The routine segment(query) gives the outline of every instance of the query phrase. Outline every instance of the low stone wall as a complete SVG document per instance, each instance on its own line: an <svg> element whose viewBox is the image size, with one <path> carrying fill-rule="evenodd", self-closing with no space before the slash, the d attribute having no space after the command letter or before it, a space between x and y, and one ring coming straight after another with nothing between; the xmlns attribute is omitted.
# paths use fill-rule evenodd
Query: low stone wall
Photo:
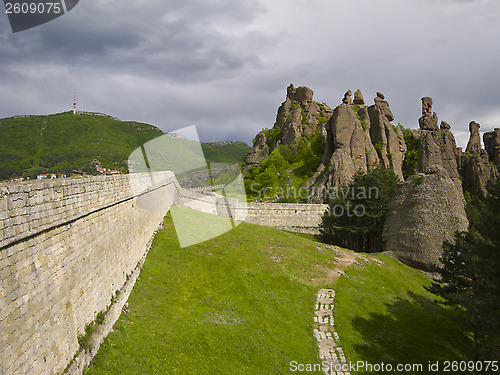
<svg viewBox="0 0 500 375"><path fill-rule="evenodd" d="M28 182L15 185L0 185L0 245L0 374L60 374L78 350L77 335L84 333L84 327L96 318L97 313L107 309L115 292L121 288L146 251L146 245L171 205L177 197L178 186L172 173L163 173L152 180L151 175L135 176L132 188L128 176L115 176ZM139 198L145 201L153 194L162 196L167 204L155 210L140 208Z"/></svg>
<svg viewBox="0 0 500 375"><path fill-rule="evenodd" d="M248 215L245 221L250 223L282 229L297 232L319 234L319 226L323 214L329 206L325 204L306 204L284 203L248 203Z"/></svg>

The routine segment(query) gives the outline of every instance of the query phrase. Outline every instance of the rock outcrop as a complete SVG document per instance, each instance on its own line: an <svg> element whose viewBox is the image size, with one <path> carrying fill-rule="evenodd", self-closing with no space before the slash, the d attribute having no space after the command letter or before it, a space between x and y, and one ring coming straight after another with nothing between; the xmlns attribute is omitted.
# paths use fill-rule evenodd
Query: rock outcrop
<svg viewBox="0 0 500 375"><path fill-rule="evenodd" d="M375 104L367 108L369 119L369 127L371 140L377 152L378 157L382 166L386 168L391 168L398 177L403 181L402 166L406 149L406 146L402 132L401 132L390 123L394 118L389 106L388 102L384 100L384 96L379 92L374 100Z"/></svg>
<svg viewBox="0 0 500 375"><path fill-rule="evenodd" d="M485 146L486 152L488 153L489 159L492 162L498 167L500 168L500 127L493 130L495 131L489 132L484 134L483 139Z"/></svg>
<svg viewBox="0 0 500 375"><path fill-rule="evenodd" d="M258 164L267 157L272 150L280 144L290 146L294 141L303 136L310 137L314 136L318 130L326 137L325 123L332 113L332 111L327 105L318 103L313 100L313 92L310 88L303 86L295 87L291 84L287 89L287 96L285 100L278 109L275 123L271 131L276 137L267 137L262 131L256 138L252 148L247 155L245 159L245 165L254 165Z"/></svg>
<svg viewBox="0 0 500 375"><path fill-rule="evenodd" d="M418 157L418 162L417 167L419 172L424 173L427 168L433 165L437 165L445 169L449 176L454 180L459 180L459 176L457 160L458 154L455 139L450 129L451 127L448 123L442 122L439 128L437 124L437 117L436 112L432 113L432 99L425 96L422 100L422 116L419 120L420 129Z"/></svg>
<svg viewBox="0 0 500 375"><path fill-rule="evenodd" d="M418 269L431 270L433 266L438 266L444 241L453 241L455 231L463 231L467 229L468 223L463 202L463 195L460 181L454 181L445 169L438 165L428 166L425 172L411 177L396 190L393 200L389 203L386 221L385 220L383 237L386 250L392 252L403 262Z"/></svg>
<svg viewBox="0 0 500 375"><path fill-rule="evenodd" d="M359 89L357 89L354 95L353 105L360 105L362 106L366 104L365 103L362 93Z"/></svg>
<svg viewBox="0 0 500 375"><path fill-rule="evenodd" d="M455 231L467 230L468 224L464 204L464 199L457 161L458 153L454 137L450 130L450 125L443 121L438 129L437 122L437 114L432 112L432 99L425 96L422 100L422 116L419 120L419 143L417 169L419 173L410 177L396 190L393 200L389 203L383 236L385 250L393 252L402 261L412 266L427 270L439 265L444 241L453 241Z"/></svg>
<svg viewBox="0 0 500 375"><path fill-rule="evenodd" d="M424 97L420 100L422 100L422 116L419 120L420 129L427 130L438 130L438 118L435 112L433 114L432 110L433 100L429 97Z"/></svg>
<svg viewBox="0 0 500 375"><path fill-rule="evenodd" d="M262 161L268 158L269 154L269 148L267 144L267 138L265 132L261 132L256 135L253 147L250 149L245 158L245 163L248 165L258 165Z"/></svg>
<svg viewBox="0 0 500 375"><path fill-rule="evenodd" d="M472 120L469 125L470 136L465 153L460 153L460 171L463 178L463 186L464 190L474 194L480 193L486 196L487 192L487 185L490 180L498 178L498 171L493 162L490 161L490 156L488 152L482 149L479 131L480 125ZM485 137L488 141L484 143L491 149L491 143L486 132Z"/></svg>
<svg viewBox="0 0 500 375"><path fill-rule="evenodd" d="M480 126L481 125L475 122L476 121L472 121L469 123L469 127L470 137L466 148L466 152L473 153L480 152L481 148L481 142L479 130Z"/></svg>
<svg viewBox="0 0 500 375"><path fill-rule="evenodd" d="M382 94L378 93L374 100L375 104L369 107L365 107L361 91L357 90L355 94L355 103L350 106L350 90L345 94L341 104L334 109L332 116L326 125L327 134L325 152L320 166L307 185L313 192L310 201L319 202L327 201L325 194L342 185L347 184L351 181L355 173L359 171L365 172L376 165L381 165L387 168L392 168L397 176L403 179L402 168L406 146L402 133L389 122L394 118Z"/></svg>
<svg viewBox="0 0 500 375"><path fill-rule="evenodd" d="M362 171L366 172L368 167L378 163L377 153L370 139L369 129L363 126L355 111L348 104L344 103L334 109L332 116L326 125L327 134L325 152L321 164L316 172L307 185L313 188L313 196L311 199L316 202L323 202L328 200L326 194L336 187L349 183L352 178L357 171Z"/></svg>

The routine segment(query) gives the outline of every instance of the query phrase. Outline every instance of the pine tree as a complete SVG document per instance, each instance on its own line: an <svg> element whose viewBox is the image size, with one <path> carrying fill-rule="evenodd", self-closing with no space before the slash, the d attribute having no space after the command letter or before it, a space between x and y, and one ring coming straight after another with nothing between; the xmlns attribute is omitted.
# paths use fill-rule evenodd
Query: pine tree
<svg viewBox="0 0 500 375"><path fill-rule="evenodd" d="M443 265L438 271L439 276L429 289L445 299L445 304L453 306L464 311L464 330L473 333L473 359L480 360L491 360L500 358L500 326L499 322L500 312L500 180L489 186L487 197L473 199L468 205L467 212L470 224L467 232L457 233L453 244L445 243L441 260Z"/></svg>
<svg viewBox="0 0 500 375"><path fill-rule="evenodd" d="M339 188L329 202L329 208L322 217L322 222L320 229L323 239L327 242L357 251L372 252L383 251L382 234L388 203L399 183L399 179L392 170L379 167L364 173L360 172L356 174L350 184Z"/></svg>

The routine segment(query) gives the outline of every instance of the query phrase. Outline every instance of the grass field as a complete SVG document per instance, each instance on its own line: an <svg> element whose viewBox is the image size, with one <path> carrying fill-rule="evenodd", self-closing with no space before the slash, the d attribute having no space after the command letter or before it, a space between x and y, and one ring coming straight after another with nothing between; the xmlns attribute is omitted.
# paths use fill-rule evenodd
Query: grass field
<svg viewBox="0 0 500 375"><path fill-rule="evenodd" d="M384 264L361 262L361 265L353 265L346 270L346 277L341 277L335 285L337 292L334 314L337 328L346 357L352 362L363 361L373 364L389 363L394 364L423 364L423 370L418 374L437 374L433 371L426 371L429 361L433 364L440 360L440 368L443 369L444 361L454 361L467 360L466 355L470 346L470 339L459 332L457 320L458 316L454 310L435 303L436 296L426 291L423 286L430 285L430 280L418 271L410 268L395 260L382 255L374 256ZM359 371L358 374L373 373L369 371ZM401 371L401 374L418 373Z"/></svg>
<svg viewBox="0 0 500 375"><path fill-rule="evenodd" d="M333 287L325 282L328 269L335 268L335 254L321 244L294 234L244 223L233 230L207 242L180 249L171 218L167 216L164 229L157 234L138 281L129 299L129 312L122 315L105 341L87 374L290 374L290 362L319 364L317 346L312 334L313 312L317 289L323 287ZM451 312L437 305L422 286L430 281L419 273L388 258L380 257L385 264L380 266L372 262L352 266L347 277L341 277L333 286L337 291L335 316L337 329L349 361L364 360L374 363L383 361L422 362L437 358L461 358L467 340L458 334Z"/></svg>

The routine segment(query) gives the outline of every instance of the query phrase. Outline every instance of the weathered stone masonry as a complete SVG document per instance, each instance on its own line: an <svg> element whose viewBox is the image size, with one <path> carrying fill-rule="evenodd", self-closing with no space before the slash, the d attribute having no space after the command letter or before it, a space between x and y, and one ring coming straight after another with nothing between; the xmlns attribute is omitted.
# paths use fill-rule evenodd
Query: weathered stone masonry
<svg viewBox="0 0 500 375"><path fill-rule="evenodd" d="M307 233L319 233L318 227L321 222L321 217L328 208L328 204L307 204L285 203L248 203L248 215L245 221L250 223L272 227L291 231Z"/></svg>
<svg viewBox="0 0 500 375"><path fill-rule="evenodd" d="M168 204L157 211L140 209L137 204L127 176L99 177L45 181L26 182L21 184L0 186L0 374L56 374L62 372L73 357L78 348L77 335L83 332L85 325L94 320L98 312L106 309L109 305L113 294L120 289L145 252L147 243L176 197L178 186L173 174L166 172L156 176L155 181L162 181L153 189L150 176L134 177L135 191L146 191L143 196L150 194L163 194Z"/></svg>
<svg viewBox="0 0 500 375"><path fill-rule="evenodd" d="M17 184L0 184L0 374L60 374L78 351L77 335L83 333L84 327L95 319L97 313L107 309L114 294L120 289L147 251L147 244L170 207L174 203L212 214L226 216L230 212L234 219L283 229L307 232L316 230L327 205L277 204L245 204L229 199L182 190L171 171L152 175L109 176L25 182ZM163 207L157 207L159 201L164 201Z"/></svg>

